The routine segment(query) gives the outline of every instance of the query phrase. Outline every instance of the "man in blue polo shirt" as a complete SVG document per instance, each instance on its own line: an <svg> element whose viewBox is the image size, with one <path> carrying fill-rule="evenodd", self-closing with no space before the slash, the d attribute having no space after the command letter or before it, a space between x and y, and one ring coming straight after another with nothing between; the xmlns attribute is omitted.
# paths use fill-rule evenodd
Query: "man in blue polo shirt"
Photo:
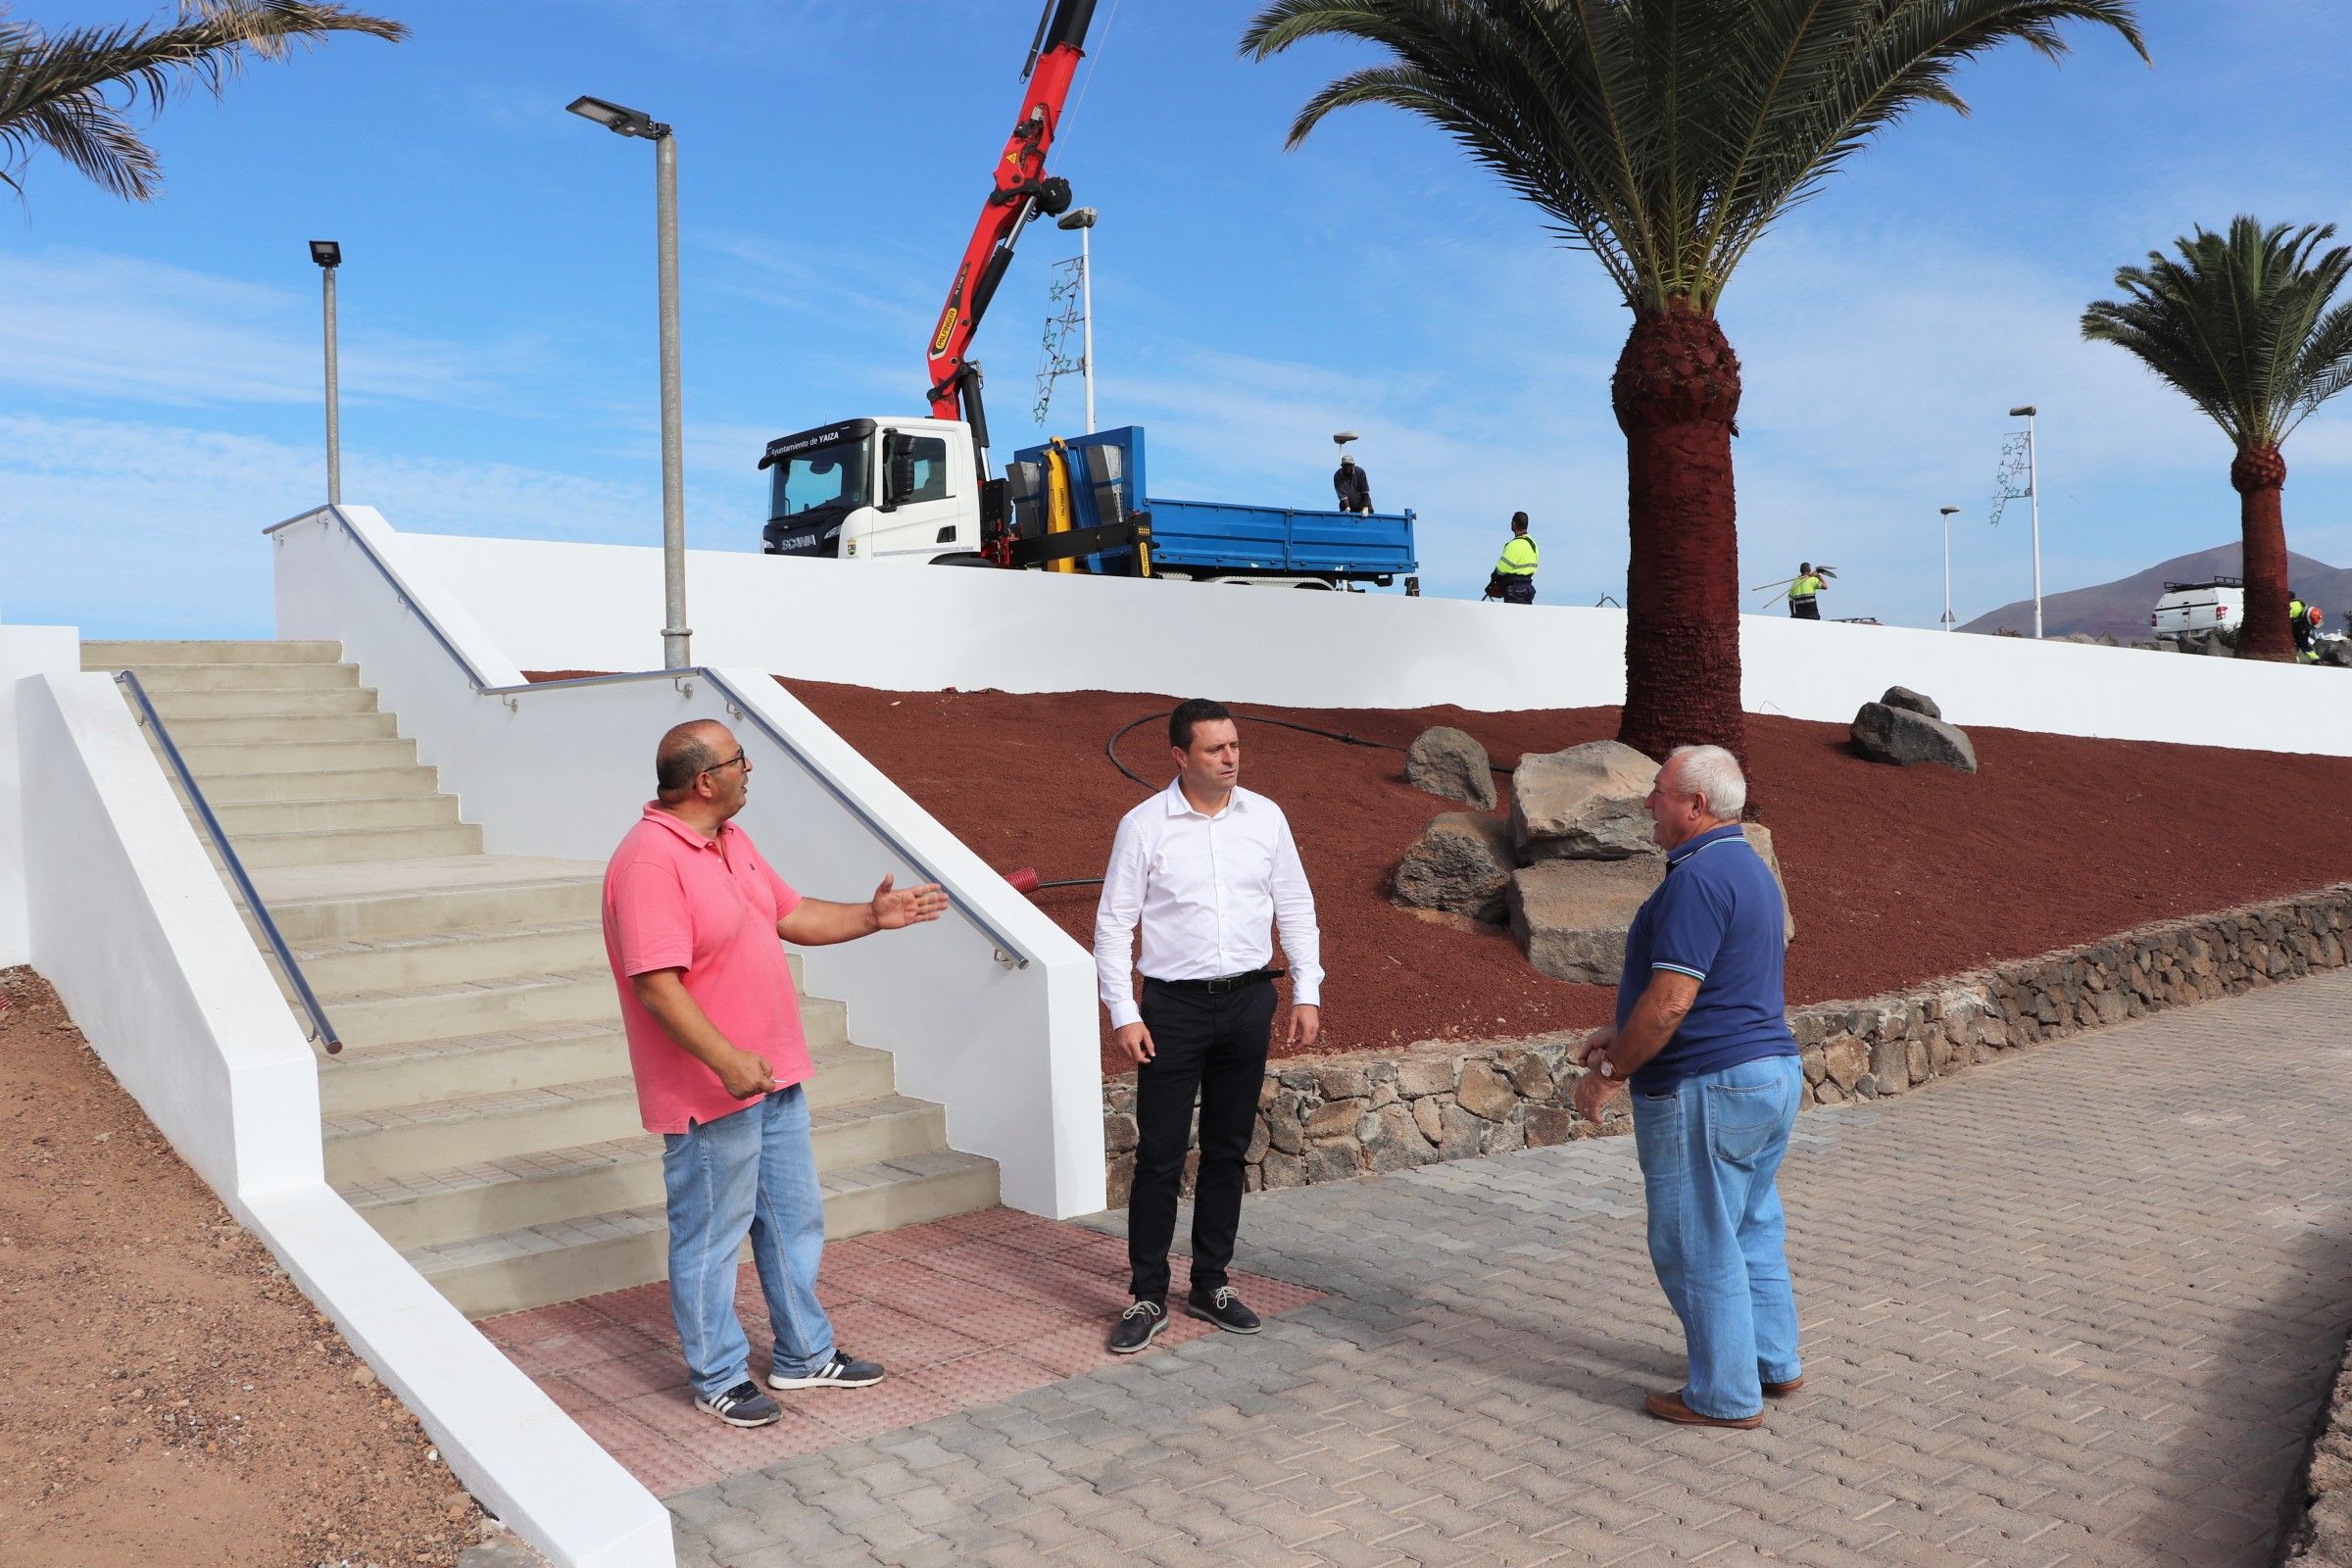
<svg viewBox="0 0 2352 1568"><path fill-rule="evenodd" d="M1797 1047L1785 1017L1783 897L1772 873L1740 829L1747 790L1736 758L1719 747L1687 747L1671 754L1646 800L1656 842L1668 853L1666 878L1639 911L1629 933L1614 1024L1588 1038L1577 1107L1597 1123L1618 1084L1630 1079L1638 1155L1643 1175L1652 1264L1685 1331L1690 1374L1682 1390L1648 1395L1646 1410L1660 1419L1690 1425L1752 1428L1763 1422L1764 1398L1793 1393L1802 1383L1796 1312L1784 1248L1785 1219L1775 1181L1805 1087Z"/></svg>

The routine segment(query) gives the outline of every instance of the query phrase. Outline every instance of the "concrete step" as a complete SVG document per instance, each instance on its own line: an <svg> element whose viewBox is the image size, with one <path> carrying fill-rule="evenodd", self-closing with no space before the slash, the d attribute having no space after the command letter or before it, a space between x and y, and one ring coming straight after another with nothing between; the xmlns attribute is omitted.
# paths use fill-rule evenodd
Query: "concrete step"
<svg viewBox="0 0 2352 1568"><path fill-rule="evenodd" d="M341 801L438 793L437 769L413 763L338 770L318 769L292 772L199 776L207 801L217 808L226 805L268 802Z"/></svg>
<svg viewBox="0 0 2352 1568"><path fill-rule="evenodd" d="M662 1207L658 1203L408 1250L410 1261L464 1312L477 1318L658 1281L666 1277L666 1224ZM998 1172L992 1160L945 1151L894 1158L824 1174L826 1234L836 1240L994 1206L998 1198Z"/></svg>
<svg viewBox="0 0 2352 1568"><path fill-rule="evenodd" d="M344 1185L342 1193L390 1244L403 1250L448 1244L622 1209L661 1204L664 1201L661 1139L637 1133L605 1142L470 1162L463 1166ZM879 1160L939 1152L937 1143L918 1142L941 1119L923 1102L887 1097L824 1109L812 1108L811 1140L821 1176L826 1170L851 1169Z"/></svg>
<svg viewBox="0 0 2352 1568"><path fill-rule="evenodd" d="M294 715L248 711L231 716L179 718L164 710L165 723L174 744L186 753L199 749L224 748L241 743L260 743L275 748L294 744L317 745L397 739L397 719L392 713L372 711Z"/></svg>
<svg viewBox="0 0 2352 1568"><path fill-rule="evenodd" d="M172 725L172 740L210 799L215 780L257 775L273 778L308 771L335 772L418 765L414 741L394 736L361 739L321 740L281 738L268 742L244 741L221 743L191 741Z"/></svg>
<svg viewBox="0 0 2352 1568"><path fill-rule="evenodd" d="M136 669L142 684L161 707L168 695L244 692L288 693L358 689L359 666L346 663L297 663L277 662L147 665Z"/></svg>
<svg viewBox="0 0 2352 1568"><path fill-rule="evenodd" d="M337 1187L426 1173L443 1184L452 1166L475 1167L498 1159L639 1137L643 1126L633 1078L606 1078L324 1117L322 1128L326 1177ZM823 1107L811 1106L811 1136L821 1167L849 1165L945 1146L945 1112L938 1104L892 1095Z"/></svg>
<svg viewBox="0 0 2352 1568"><path fill-rule="evenodd" d="M240 861L248 868L471 855L481 853L481 829L476 825L455 821L430 825L230 834Z"/></svg>
<svg viewBox="0 0 2352 1568"><path fill-rule="evenodd" d="M239 689L224 691L168 691L149 686L149 694L177 741L184 726L194 721L243 717L263 718L330 716L360 713L372 715L377 711L376 695L370 688L343 687L280 691ZM293 669L332 669L342 666L282 666Z"/></svg>
<svg viewBox="0 0 2352 1568"><path fill-rule="evenodd" d="M245 836L458 824L460 820L456 797L432 793L413 793L332 800L230 802L216 801L208 788L205 799L242 852Z"/></svg>
<svg viewBox="0 0 2352 1568"><path fill-rule="evenodd" d="M256 886L289 943L372 940L470 928L528 926L600 919L602 867L592 862L544 858L482 855L382 862L270 868L255 873Z"/></svg>
<svg viewBox="0 0 2352 1568"><path fill-rule="evenodd" d="M320 1062L318 1083L322 1113L329 1116L408 1106L442 1099L474 1097L623 1076L630 1071L626 1042L617 1024L575 1022L399 1046L351 1049ZM894 1066L889 1054L849 1043L844 1036L845 1008L837 1002L804 998L803 1010L815 1074L807 1086L812 1107L886 1096L894 1091Z"/></svg>
<svg viewBox="0 0 2352 1568"><path fill-rule="evenodd" d="M415 986L343 996L326 1006L347 1049L449 1039L554 1024L596 1022L614 1026L619 1018L616 995L609 970L599 967L426 987Z"/></svg>
<svg viewBox="0 0 2352 1568"><path fill-rule="evenodd" d="M340 644L326 641L253 641L220 640L187 641L121 640L85 640L81 645L83 669L115 671L127 668L139 670L143 679L146 666L178 665L276 663L339 663Z"/></svg>
<svg viewBox="0 0 2352 1568"><path fill-rule="evenodd" d="M600 920L591 919L521 925L462 928L372 939L325 939L293 943L296 958L313 987L320 995L387 991L483 981L502 977L592 968L607 961Z"/></svg>

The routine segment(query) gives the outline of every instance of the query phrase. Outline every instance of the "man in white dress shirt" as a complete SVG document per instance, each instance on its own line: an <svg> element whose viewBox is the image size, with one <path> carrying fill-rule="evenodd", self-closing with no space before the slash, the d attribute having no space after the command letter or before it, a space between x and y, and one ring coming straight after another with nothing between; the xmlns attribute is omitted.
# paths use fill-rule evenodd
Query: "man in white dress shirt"
<svg viewBox="0 0 2352 1568"><path fill-rule="evenodd" d="M1297 1050L1311 1045L1319 1031L1319 939L1311 892L1285 815L1269 799L1238 787L1241 750L1236 723L1221 704L1192 699L1171 711L1168 735L1177 775L1168 788L1128 811L1117 829L1098 910L1094 947L1101 991L1119 1050L1137 1064L1138 1143L1129 1200L1131 1290L1134 1299L1114 1328L1108 1348L1126 1354L1144 1349L1165 1324L1171 1243L1196 1097L1200 1104L1189 1312L1233 1333L1256 1333L1262 1325L1227 1283L1240 1218L1246 1152L1251 1140L1277 1002L1270 926L1278 925L1294 987L1288 1041ZM1137 1001L1133 949L1140 920L1143 988Z"/></svg>

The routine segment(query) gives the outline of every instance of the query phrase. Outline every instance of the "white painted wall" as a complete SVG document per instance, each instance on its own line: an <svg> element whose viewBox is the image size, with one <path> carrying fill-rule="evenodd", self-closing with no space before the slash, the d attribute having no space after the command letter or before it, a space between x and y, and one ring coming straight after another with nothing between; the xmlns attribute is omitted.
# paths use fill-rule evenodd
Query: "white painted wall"
<svg viewBox="0 0 2352 1568"><path fill-rule="evenodd" d="M422 1419L458 1480L536 1547L566 1568L670 1568L674 1558L669 1514L323 1184L316 1060L115 683L104 674L39 673L14 682L9 743L39 759L44 779L35 830L23 838L33 964L53 984L92 1049L182 1156L275 1255L379 1375Z"/></svg>
<svg viewBox="0 0 2352 1568"><path fill-rule="evenodd" d="M1624 695L1622 611L1137 581L698 552L689 554L689 609L698 662L891 690L1136 691L1306 707L1394 708L1453 704L1476 710L1617 705ZM1928 692L1955 723L2210 746L2352 755L2352 704L2342 671L1887 627L1849 626L1753 614L1740 620L1747 710L1842 724L1891 683ZM525 668L621 670L660 665L661 553L651 548L405 534L406 559L441 579L512 662Z"/></svg>
<svg viewBox="0 0 2352 1568"><path fill-rule="evenodd" d="M904 886L926 872L943 883L957 907L935 923L804 954L808 990L848 1003L854 1039L894 1054L902 1092L945 1104L951 1144L999 1162L1006 1203L1058 1218L1105 1206L1092 957L977 857L756 665L718 671L787 744L771 744L704 679L539 688L505 697L479 695L418 612L427 612L486 685L519 683L513 653L485 631L481 605L468 616L449 587L452 571L426 563L369 508L344 508L350 533L323 511L275 532L279 635L336 639L474 823L492 852L606 859L651 795L654 744L669 725L704 716L731 723L755 764L742 824L802 892L846 903L866 900L886 872ZM1025 969L1001 966L991 937L959 910L992 925L1030 959ZM398 584L376 569L353 533L372 544ZM641 648L660 666L659 638ZM858 811L888 828L878 837Z"/></svg>
<svg viewBox="0 0 2352 1568"><path fill-rule="evenodd" d="M31 961L30 928L26 911L25 855L22 805L24 765L16 718L17 683L25 676L44 673L68 674L79 669L78 635L73 627L0 625L0 969ZM34 760L35 789L39 789L37 757Z"/></svg>

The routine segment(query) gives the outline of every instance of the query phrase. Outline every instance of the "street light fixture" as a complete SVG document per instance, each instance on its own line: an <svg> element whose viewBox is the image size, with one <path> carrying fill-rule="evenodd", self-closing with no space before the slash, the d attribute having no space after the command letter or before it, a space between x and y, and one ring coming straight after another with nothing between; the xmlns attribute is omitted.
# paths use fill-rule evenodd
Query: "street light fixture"
<svg viewBox="0 0 2352 1568"><path fill-rule="evenodd" d="M662 633L665 668L684 668L691 664L691 632L686 624L682 462L682 425L677 260L676 172L675 140L668 124L626 107L583 94L566 106L567 110L623 136L652 140L656 145L661 402L665 623Z"/></svg>
<svg viewBox="0 0 2352 1568"><path fill-rule="evenodd" d="M336 276L342 259L339 242L332 240L311 240L309 244L312 260L321 269L326 459L327 468L327 499L329 506L340 505L339 405Z"/></svg>
<svg viewBox="0 0 2352 1568"><path fill-rule="evenodd" d="M1067 212L1057 221L1058 229L1078 231L1081 243L1080 272L1083 332L1081 368L1085 393L1085 421L1087 433L1092 434L1097 430L1091 292L1091 257L1089 234L1097 220L1097 211L1089 206Z"/></svg>
<svg viewBox="0 0 2352 1568"><path fill-rule="evenodd" d="M2037 406L2026 405L2011 408L2010 416L2027 418L2028 493L2031 502L2033 556L2034 633L2036 639L2043 637L2042 583L2038 504L2037 456L2035 426Z"/></svg>
<svg viewBox="0 0 2352 1568"><path fill-rule="evenodd" d="M1942 629L1948 632L1954 629L1954 617L1951 601L1950 519L1960 509L1947 506L1938 509L1941 515L1943 531L1943 570L1944 602L1941 619Z"/></svg>

